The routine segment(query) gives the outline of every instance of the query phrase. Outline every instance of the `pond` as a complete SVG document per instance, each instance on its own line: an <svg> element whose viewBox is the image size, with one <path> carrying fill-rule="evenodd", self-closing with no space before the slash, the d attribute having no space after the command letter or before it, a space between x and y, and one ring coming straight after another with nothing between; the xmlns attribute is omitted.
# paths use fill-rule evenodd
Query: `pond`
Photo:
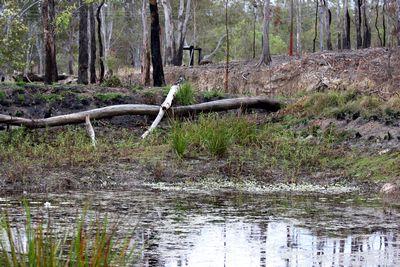
<svg viewBox="0 0 400 267"><path fill-rule="evenodd" d="M50 210L53 221L60 229L68 228L86 204L90 202L89 213L105 215L114 220L118 220L120 224L119 234L125 235L134 229L134 239L145 247L139 252L140 266L310 266L400 266L400 213L398 209L384 206L379 199L348 194L344 195L317 195L261 194L256 195L228 192L215 194L174 192L151 189L144 187L122 192L111 192L51 194L42 194L28 195L34 217L39 218L43 212L43 204L48 201L52 206ZM0 198L0 206L7 209L11 218L15 221L24 221L20 196Z"/></svg>

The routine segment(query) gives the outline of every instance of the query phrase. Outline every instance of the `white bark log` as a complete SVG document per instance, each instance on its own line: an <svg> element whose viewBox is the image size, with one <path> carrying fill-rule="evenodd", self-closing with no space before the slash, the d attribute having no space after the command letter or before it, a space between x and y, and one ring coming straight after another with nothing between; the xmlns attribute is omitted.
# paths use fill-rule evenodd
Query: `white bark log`
<svg viewBox="0 0 400 267"><path fill-rule="evenodd" d="M86 130L91 140L93 148L94 147L96 147L96 143L95 134L93 127L90 121L90 117L88 116L85 117L85 122Z"/></svg>
<svg viewBox="0 0 400 267"><path fill-rule="evenodd" d="M161 105L159 112L156 118L153 122L148 130L141 136L143 139L147 137L158 125L161 121L166 111L171 107L172 103L173 100L176 94L179 90L180 89L180 85L179 84L177 85L173 85L170 90L165 100Z"/></svg>

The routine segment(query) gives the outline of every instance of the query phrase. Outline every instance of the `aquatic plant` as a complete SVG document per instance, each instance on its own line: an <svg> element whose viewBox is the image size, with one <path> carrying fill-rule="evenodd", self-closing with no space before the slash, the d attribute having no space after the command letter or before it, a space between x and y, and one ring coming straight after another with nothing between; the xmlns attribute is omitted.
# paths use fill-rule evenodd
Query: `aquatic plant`
<svg viewBox="0 0 400 267"><path fill-rule="evenodd" d="M18 267L33 266L37 267L70 266L125 266L134 263L135 258L134 249L131 245L131 238L118 239L116 235L118 224L110 224L106 218L102 220L97 218L87 223L87 213L84 211L77 221L71 234L65 233L62 237L54 233L50 209L51 205L45 205L45 209L47 214L46 218L38 223L33 223L29 206L25 203L25 225L22 229L20 226L12 224L7 212L3 213L0 222L0 230L2 234L0 237L0 266L11 267Z"/></svg>

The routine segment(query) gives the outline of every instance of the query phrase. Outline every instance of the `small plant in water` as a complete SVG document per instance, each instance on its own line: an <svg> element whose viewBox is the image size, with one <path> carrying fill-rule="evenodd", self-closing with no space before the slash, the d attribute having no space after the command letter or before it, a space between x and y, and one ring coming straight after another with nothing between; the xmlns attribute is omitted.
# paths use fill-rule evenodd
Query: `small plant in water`
<svg viewBox="0 0 400 267"><path fill-rule="evenodd" d="M46 266L124 266L133 264L134 260L134 249L130 246L131 239L118 240L116 236L117 224L110 225L106 219L102 220L97 219L92 221L88 224L86 222L86 213L84 212L78 220L72 234L60 237L54 232L50 212L50 206L46 204L47 215L47 219L35 225L32 221L29 205L25 204L26 219L25 228L21 229L17 226L11 224L10 220L7 213L3 214L0 221L0 230L2 234L0 240L0 265L8 267L25 266L33 266L37 267Z"/></svg>
<svg viewBox="0 0 400 267"><path fill-rule="evenodd" d="M188 137L181 123L174 123L171 134L171 144L173 149L179 157L183 157L188 145Z"/></svg>

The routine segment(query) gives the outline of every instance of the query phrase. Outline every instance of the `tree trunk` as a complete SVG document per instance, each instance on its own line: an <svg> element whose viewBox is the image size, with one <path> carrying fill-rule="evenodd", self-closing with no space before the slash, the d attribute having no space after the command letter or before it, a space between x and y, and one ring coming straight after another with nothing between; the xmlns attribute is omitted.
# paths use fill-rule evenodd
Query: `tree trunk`
<svg viewBox="0 0 400 267"><path fill-rule="evenodd" d="M229 39L228 20L228 0L225 0L225 25L226 43L226 58L225 71L224 86L225 92L228 92L229 88Z"/></svg>
<svg viewBox="0 0 400 267"><path fill-rule="evenodd" d="M313 52L316 52L316 46L317 32L318 18L319 4L319 0L314 1L316 2L315 16L314 27L314 31L313 48Z"/></svg>
<svg viewBox="0 0 400 267"><path fill-rule="evenodd" d="M400 0L397 0L397 41L399 47L400 45Z"/></svg>
<svg viewBox="0 0 400 267"><path fill-rule="evenodd" d="M386 47L386 10L387 4L386 0L383 0L382 13L382 25L383 35L382 37L383 41L383 47Z"/></svg>
<svg viewBox="0 0 400 267"><path fill-rule="evenodd" d="M320 29L319 37L320 47L320 51L323 51L324 49L324 30L326 21L325 18L325 9L323 5L323 0L321 0L321 4L319 10L319 31Z"/></svg>
<svg viewBox="0 0 400 267"><path fill-rule="evenodd" d="M189 20L191 7L191 0L186 0L186 12L185 9L185 4L184 0L180 0L178 18L178 33L177 44L175 44L176 51L174 53L173 65L176 66L180 66L182 65L183 57L183 48L184 46L187 29L187 25Z"/></svg>
<svg viewBox="0 0 400 267"><path fill-rule="evenodd" d="M101 10L105 2L105 0L103 0L98 7L96 15L98 27L97 28L97 35L99 46L99 59L100 65L99 82L100 84L103 83L104 79L105 70L104 61L104 49L102 39L102 29Z"/></svg>
<svg viewBox="0 0 400 267"><path fill-rule="evenodd" d="M294 0L290 0L290 18L289 35L289 53L288 51L289 56L293 56L293 50L294 36L293 38L294 32Z"/></svg>
<svg viewBox="0 0 400 267"><path fill-rule="evenodd" d="M57 71L56 55L55 32L55 0L44 0L42 4L42 13L44 33L45 53L45 84L51 84L57 81L58 72Z"/></svg>
<svg viewBox="0 0 400 267"><path fill-rule="evenodd" d="M362 21L361 10L361 6L362 0L355 0L355 19L356 37L356 43L357 49L362 48L362 43L361 26Z"/></svg>
<svg viewBox="0 0 400 267"><path fill-rule="evenodd" d="M343 32L343 49L351 49L351 45L350 28L350 18L348 6L348 0L344 0L343 9Z"/></svg>
<svg viewBox="0 0 400 267"><path fill-rule="evenodd" d="M259 66L263 64L268 65L270 64L271 60L269 38L269 27L271 16L270 4L270 0L265 0L264 3L264 8L263 29L263 35L262 54L260 60L258 64Z"/></svg>
<svg viewBox="0 0 400 267"><path fill-rule="evenodd" d="M141 78L142 84L147 87L150 83L150 49L148 32L147 19L147 1L149 0L142 0L142 9L141 16L142 20L143 38L142 43L141 74Z"/></svg>
<svg viewBox="0 0 400 267"><path fill-rule="evenodd" d="M160 30L159 14L158 11L157 0L149 0L149 4L151 16L151 52L153 71L153 85L160 87L165 85L162 56L161 53Z"/></svg>
<svg viewBox="0 0 400 267"><path fill-rule="evenodd" d="M80 0L80 7L79 16L80 20L79 23L79 45L78 68L78 84L88 84L88 65L89 61L88 44L88 7L84 0Z"/></svg>
<svg viewBox="0 0 400 267"><path fill-rule="evenodd" d="M383 44L383 42L380 31L378 23L379 23L379 0L376 0L375 13L376 11L375 22L375 28L377 32L377 35L379 40L379 44L382 48Z"/></svg>
<svg viewBox="0 0 400 267"><path fill-rule="evenodd" d="M371 45L371 31L369 23L369 17L367 13L367 9L368 5L367 0L362 0L363 2L362 7L363 25L363 40L362 45L363 43L363 48L369 48Z"/></svg>
<svg viewBox="0 0 400 267"><path fill-rule="evenodd" d="M114 12L112 2L108 1L107 5L104 5L103 12L101 12L102 27L102 31L104 48L104 56L105 70L107 74L110 72L107 62L110 52L112 39L113 31L114 16L110 15Z"/></svg>
<svg viewBox="0 0 400 267"><path fill-rule="evenodd" d="M322 5L324 9L325 17L325 23L326 41L326 46L327 50L331 50L333 49L331 35L331 28L332 16L331 11L329 8L327 0L322 0Z"/></svg>
<svg viewBox="0 0 400 267"><path fill-rule="evenodd" d="M96 82L96 31L96 27L94 9L94 4L90 4L89 9L90 30L90 35L91 39L90 44L90 83L95 84Z"/></svg>
<svg viewBox="0 0 400 267"><path fill-rule="evenodd" d="M43 46L43 41L39 32L40 30L38 29L36 41L36 47L38 59L39 60L38 65L38 74L41 75L43 74L44 67Z"/></svg>
<svg viewBox="0 0 400 267"><path fill-rule="evenodd" d="M342 45L341 28L342 28L341 25L342 21L340 19L341 8L340 4L340 0L337 0L336 18L337 22L336 28L337 36L337 49L340 50L342 49Z"/></svg>
<svg viewBox="0 0 400 267"><path fill-rule="evenodd" d="M173 48L174 40L174 27L172 17L172 10L170 0L162 0L163 10L164 10L165 26L165 59L166 65L172 65L173 61L174 54L174 46Z"/></svg>
<svg viewBox="0 0 400 267"><path fill-rule="evenodd" d="M302 44L301 40L302 30L302 0L298 0L297 3L297 11L298 9L296 20L296 25L297 23L296 30L297 30L296 37L296 41L297 45L296 46L297 50L297 54L300 58L301 57L302 51Z"/></svg>

